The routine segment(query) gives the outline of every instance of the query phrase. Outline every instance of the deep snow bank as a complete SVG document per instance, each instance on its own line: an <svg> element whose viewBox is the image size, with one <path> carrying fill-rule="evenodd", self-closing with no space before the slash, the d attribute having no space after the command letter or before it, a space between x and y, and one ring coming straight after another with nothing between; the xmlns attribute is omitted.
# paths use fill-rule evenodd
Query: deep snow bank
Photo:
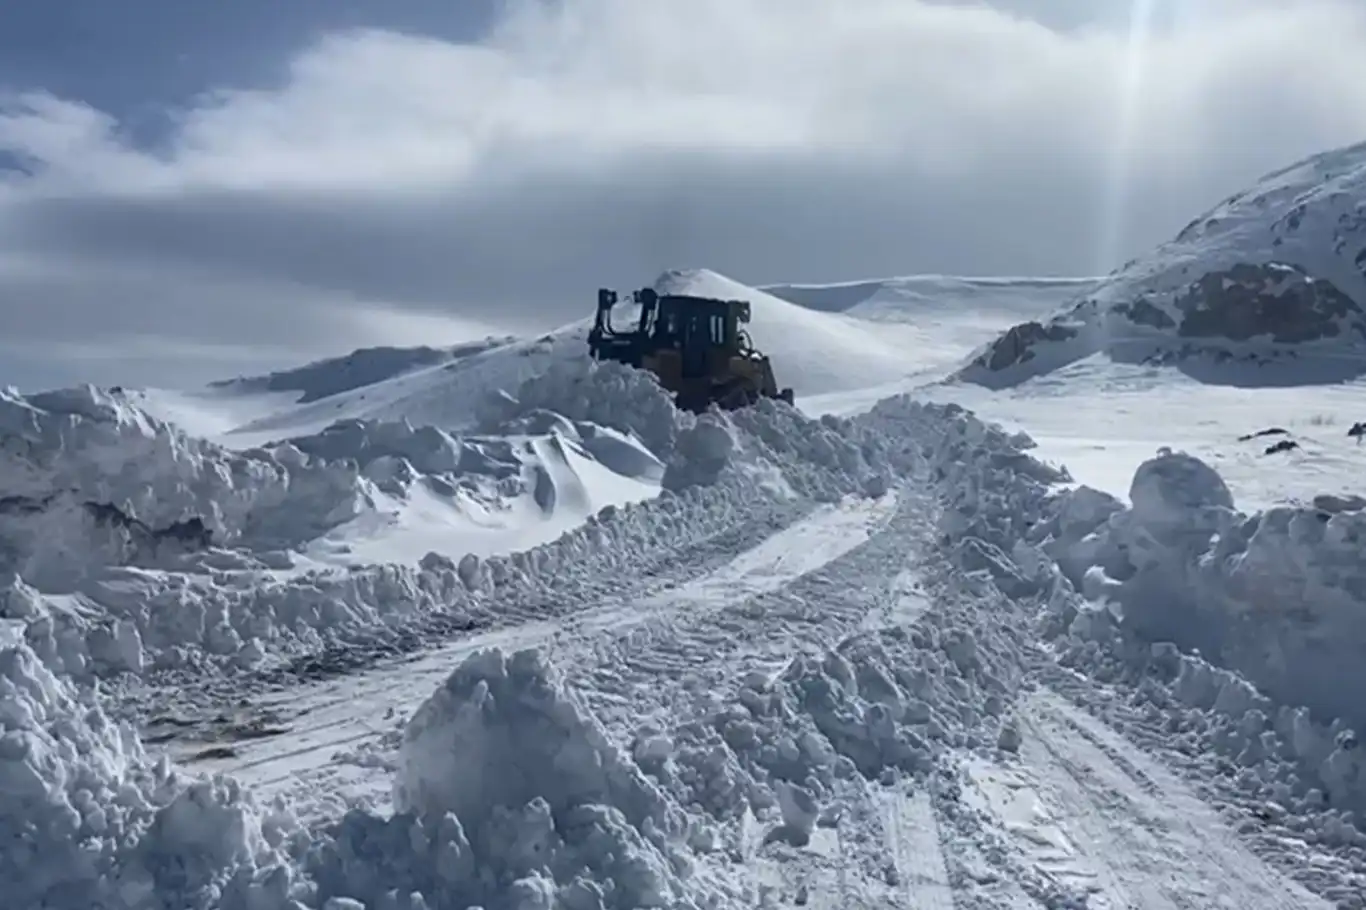
<svg viewBox="0 0 1366 910"><path fill-rule="evenodd" d="M640 443L586 423L557 420L524 421L517 434L490 438L461 437L404 422L342 420L318 433L239 453L187 435L136 407L123 395L87 387L25 397L6 392L0 403L0 572L16 572L42 590L61 594L79 590L107 565L182 568L187 555L211 549L302 550L326 562L358 563L371 551L400 562L405 541L447 537L482 555L531 546L557 536L599 510L654 495L664 469Z"/></svg>
<svg viewBox="0 0 1366 910"><path fill-rule="evenodd" d="M1296 366L1276 373L1242 374L1242 381L1313 382L1359 376L1366 368L1361 352L1366 336L1366 148L1366 144L1318 155L1272 174L1192 221L1175 239L1119 269L1051 319L1019 323L983 349L959 376L994 388L1012 385L1098 352L1123 361L1183 361L1190 369L1213 357L1203 373L1217 379L1217 367L1236 361L1262 366L1277 362Z"/></svg>
<svg viewBox="0 0 1366 910"><path fill-rule="evenodd" d="M685 816L642 772L629 756L612 747L598 722L569 693L538 651L523 651L507 657L495 649L468 657L414 714L406 727L395 784L395 815L386 818L357 810L348 814L308 861L307 868L319 886L318 899L349 898L374 907L417 893L432 907L481 906L493 910L552 907L581 908L699 907L683 891L691 863L682 847L687 832Z"/></svg>
<svg viewBox="0 0 1366 910"><path fill-rule="evenodd" d="M1072 493L1059 506L1069 510L1072 500L1084 499L1093 518L1104 518L1092 528L1073 527L1069 538L1086 529L1085 537L1055 541L1049 548L1075 586L1093 598L1111 600L1121 612L1126 627L1149 641L1170 641L1238 671L1281 703L1309 705L1324 717L1343 717L1359 729L1366 729L1366 708L1358 694L1366 689L1360 655L1366 651L1366 504L1324 496L1312 507L1281 506L1249 516L1235 510L1232 495L1215 470L1192 456L1167 451L1139 466L1130 489L1132 508L1124 509L1094 491Z"/></svg>
<svg viewBox="0 0 1366 910"><path fill-rule="evenodd" d="M1366 834L1356 828L1366 811L1366 759L1355 731L1363 728L1360 655L1365 647L1366 512L1360 499L1322 496L1313 508L1280 508L1250 516L1239 514L1216 471L1188 455L1166 452L1138 467L1131 492L1132 509L1091 488L1062 489L1045 481L1057 471L1027 455L1029 440L997 431L958 406L925 405L902 397L881 403L869 417L919 434L933 463L946 507L941 526L958 563L1012 597L1042 603L1040 632L1055 643L1062 664L1108 682L1127 680L1137 721L1163 731L1164 746L1197 759L1210 756L1256 815L1276 818L1272 829L1332 847L1366 847Z"/></svg>
<svg viewBox="0 0 1366 910"><path fill-rule="evenodd" d="M63 910L103 907L136 910L284 907L293 895L286 856L300 829L286 810L259 808L233 781L222 779L188 780L146 757L135 731L110 720L95 701L78 695L67 682L53 675L30 649L20 643L0 643L0 875L6 907ZM275 897L272 903L248 903L251 893Z"/></svg>
<svg viewBox="0 0 1366 910"><path fill-rule="evenodd" d="M353 461L375 489L371 507L302 549L307 557L347 564L410 562L434 547L486 556L529 549L571 530L599 511L655 497L665 468L638 439L593 424L542 411L500 427L498 435L456 436L434 427L414 427L407 422L339 421L320 433L290 440L289 445L323 461Z"/></svg>

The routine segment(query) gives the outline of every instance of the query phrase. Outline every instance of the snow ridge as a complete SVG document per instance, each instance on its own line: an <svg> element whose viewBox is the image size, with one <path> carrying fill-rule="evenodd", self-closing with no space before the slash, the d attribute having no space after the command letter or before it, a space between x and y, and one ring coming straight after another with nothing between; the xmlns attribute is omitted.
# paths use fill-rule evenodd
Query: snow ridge
<svg viewBox="0 0 1366 910"><path fill-rule="evenodd" d="M100 561L116 564L162 555L157 547L137 549L132 529L142 528L153 541L167 536L198 550L210 541L221 544L252 543L266 547L308 538L359 513L371 492L354 465L313 460L288 445L271 452L236 453L188 436L128 403L121 395L87 386L23 397L11 390L0 392L0 544L0 570L18 572L47 589L66 592ZM187 526L202 532L196 536L174 532ZM104 557L91 561L91 551Z"/></svg>

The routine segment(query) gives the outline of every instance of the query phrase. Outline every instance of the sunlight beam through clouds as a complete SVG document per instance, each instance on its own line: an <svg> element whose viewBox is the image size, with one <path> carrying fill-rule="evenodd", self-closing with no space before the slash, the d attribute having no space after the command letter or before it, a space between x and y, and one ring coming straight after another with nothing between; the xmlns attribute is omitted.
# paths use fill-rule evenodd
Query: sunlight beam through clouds
<svg viewBox="0 0 1366 910"><path fill-rule="evenodd" d="M1121 69L1121 85L1116 109L1117 123L1111 157L1110 174L1102 217L1101 243L1097 252L1095 273L1100 274L1116 265L1123 257L1123 236L1132 196L1133 166L1140 151L1138 147L1141 94L1144 86L1145 67L1151 41L1154 12L1159 0L1132 0L1126 43Z"/></svg>

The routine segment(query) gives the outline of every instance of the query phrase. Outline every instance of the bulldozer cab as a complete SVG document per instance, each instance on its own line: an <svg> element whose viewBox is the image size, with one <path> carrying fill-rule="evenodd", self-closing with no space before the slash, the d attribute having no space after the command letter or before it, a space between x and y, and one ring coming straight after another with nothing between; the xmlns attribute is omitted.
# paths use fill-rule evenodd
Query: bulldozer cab
<svg viewBox="0 0 1366 910"><path fill-rule="evenodd" d="M740 325L750 322L751 308L747 301L724 300L678 295L660 295L650 289L634 292L632 301L641 308L634 330L620 331L612 325L612 312L620 300L616 292L604 289L599 291L597 316L589 337L590 352L598 359L624 360L639 368L642 358L650 353L667 349L678 351L689 366L688 375L704 375L708 353L740 354L750 349L750 341Z"/></svg>
<svg viewBox="0 0 1366 910"><path fill-rule="evenodd" d="M739 301L725 301L691 297L665 296L657 298L652 337L656 349L675 349L680 353L683 377L692 379L708 375L710 361L717 355L737 355L749 346L739 324L749 321L749 304Z"/></svg>
<svg viewBox="0 0 1366 910"><path fill-rule="evenodd" d="M715 403L729 407L751 402L760 397L777 397L791 402L791 390L777 390L768 359L755 351L743 326L751 320L751 307L747 301L714 299L682 295L661 295L649 288L633 293L632 300L640 309L634 328L618 332L612 325L612 312L619 300L615 291L599 290L597 317L588 339L593 358L614 360L653 372L665 388L675 393L679 406L697 411Z"/></svg>

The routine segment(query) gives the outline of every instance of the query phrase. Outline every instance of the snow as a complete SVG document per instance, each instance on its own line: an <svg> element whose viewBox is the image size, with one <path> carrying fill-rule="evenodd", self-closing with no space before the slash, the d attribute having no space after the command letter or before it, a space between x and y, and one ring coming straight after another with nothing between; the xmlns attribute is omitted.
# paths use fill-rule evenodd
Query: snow
<svg viewBox="0 0 1366 910"><path fill-rule="evenodd" d="M537 340L491 341L463 349L380 349L196 391L71 389L0 397L0 863L8 907L347 909L359 907L596 910L633 907L1356 908L1366 907L1366 675L1366 502L1360 487L1359 378L1323 384L1322 369L1235 382L1200 359L1247 327L1143 340L1163 355L1137 364L1120 342L1073 349L1041 371L1042 353L989 377L958 371L1000 332L1082 295L1108 301L1091 325L1116 327L1130 290L1209 329L1212 309L1175 303L1203 275L1258 266L1222 290L1241 293L1274 273L1299 283L1259 247L1351 293L1360 149L1308 161L1227 202L1153 255L1105 279L953 279L936 276L754 290L707 271L667 272L660 289L752 300L755 343L773 353L780 383L798 385L798 409L772 400L735 413L681 414L648 375L583 356L584 322ZM1282 367L1346 351L1339 336L1240 347Z"/></svg>
<svg viewBox="0 0 1366 910"><path fill-rule="evenodd" d="M6 886L6 906L31 908L107 906L185 908L222 906L225 888L234 875L271 867L284 870L280 863L297 828L289 812L257 805L233 780L188 780L165 760L153 761L145 752L134 729L113 722L98 704L82 698L70 683L52 674L31 650L19 643L0 651L0 705L4 725L0 745L0 873Z"/></svg>
<svg viewBox="0 0 1366 910"><path fill-rule="evenodd" d="M836 313L877 324L879 330L892 333L907 360L915 365L914 378L924 381L956 368L986 340L994 337L1022 320L1041 319L1095 286L1099 279L971 278L919 275L880 280L819 285L776 285L762 289L774 296L822 313ZM873 377L843 391L847 400L850 391L860 395L885 397L880 378ZM826 389L817 393L823 398L839 396L839 391Z"/></svg>

